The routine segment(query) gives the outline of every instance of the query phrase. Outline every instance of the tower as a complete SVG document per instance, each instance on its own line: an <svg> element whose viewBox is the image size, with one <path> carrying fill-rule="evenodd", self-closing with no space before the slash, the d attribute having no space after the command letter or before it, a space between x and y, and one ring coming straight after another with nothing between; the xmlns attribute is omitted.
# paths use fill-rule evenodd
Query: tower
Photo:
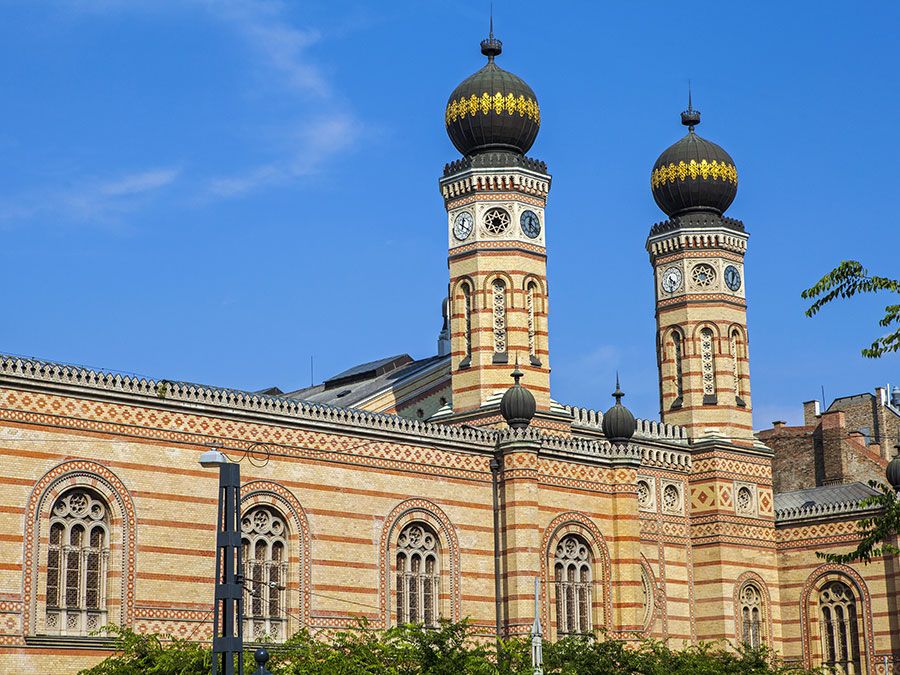
<svg viewBox="0 0 900 675"><path fill-rule="evenodd" d="M544 163L524 156L536 139L540 123L540 111L535 93L522 79L498 67L495 61L502 51L502 43L491 34L480 45L488 63L457 86L446 105L445 122L448 135L462 158L446 165L439 183L447 214L451 349L452 405L454 415L477 415L492 409L508 386L509 372L517 359L540 411L550 408L548 331L547 326L548 304L544 212L551 180Z"/></svg>
<svg viewBox="0 0 900 675"><path fill-rule="evenodd" d="M656 203L669 218L653 226L646 244L654 271L661 416L664 422L686 426L692 438L723 438L742 445L752 445L752 428L744 269L743 263L748 237L741 221L723 216L737 192L737 172L733 160L723 148L695 134L701 116L690 104L682 116L682 124L688 127L688 133L658 157L651 172L651 188Z"/></svg>

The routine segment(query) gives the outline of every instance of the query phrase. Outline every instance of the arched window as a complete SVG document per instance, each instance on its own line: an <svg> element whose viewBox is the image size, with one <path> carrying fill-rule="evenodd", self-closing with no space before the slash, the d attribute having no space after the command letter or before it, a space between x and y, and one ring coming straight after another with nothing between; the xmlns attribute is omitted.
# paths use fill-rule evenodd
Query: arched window
<svg viewBox="0 0 900 675"><path fill-rule="evenodd" d="M507 349L507 325L506 314L507 310L506 295L506 283L501 279L495 279L492 283L493 328L494 342L494 352L499 354L506 353Z"/></svg>
<svg viewBox="0 0 900 675"><path fill-rule="evenodd" d="M405 527L400 533L397 544L396 567L396 586L397 618L398 624L422 624L426 626L435 626L439 618L440 575L440 554L437 535L426 525L416 522Z"/></svg>
<svg viewBox="0 0 900 675"><path fill-rule="evenodd" d="M708 328L703 328L700 332L700 348L702 377L704 398L704 402L708 401L708 397L714 397L716 394L716 388L714 350L714 338L712 330Z"/></svg>
<svg viewBox="0 0 900 675"><path fill-rule="evenodd" d="M762 644L762 613L763 607L761 591L754 583L746 583L741 589L739 596L741 624L741 638L744 645L753 649L759 648Z"/></svg>
<svg viewBox="0 0 900 675"><path fill-rule="evenodd" d="M537 287L536 282L529 282L526 291L526 302L529 352L533 364L537 359L537 349L536 330L535 307Z"/></svg>
<svg viewBox="0 0 900 675"><path fill-rule="evenodd" d="M255 506L242 515L241 526L243 571L245 588L244 633L249 641L259 641L270 639L281 640L285 639L286 614L285 609L285 589L287 578L287 527L281 514L267 506Z"/></svg>
<svg viewBox="0 0 900 675"><path fill-rule="evenodd" d="M554 570L556 590L557 632L559 636L590 633L593 631L592 615L592 567L593 555L587 543L577 535L568 534L557 544L554 561Z"/></svg>
<svg viewBox="0 0 900 675"><path fill-rule="evenodd" d="M463 298L462 301L462 309L464 325L463 344L465 355L463 360L467 363L471 361L472 349L472 295L471 286L465 281L461 286Z"/></svg>
<svg viewBox="0 0 900 675"><path fill-rule="evenodd" d="M741 383L743 374L741 360L744 354L743 346L740 332L736 329L732 329L730 336L730 348L733 365L733 378L736 401L739 405L743 403L742 397L744 396Z"/></svg>
<svg viewBox="0 0 900 675"><path fill-rule="evenodd" d="M821 624L823 659L823 666L834 668L836 672L854 675L862 672L861 665L857 608L855 597L850 587L842 581L830 581L819 591L819 602L821 617Z"/></svg>
<svg viewBox="0 0 900 675"><path fill-rule="evenodd" d="M675 385L676 403L681 403L683 398L683 339L681 333L676 330L672 332Z"/></svg>
<svg viewBox="0 0 900 675"><path fill-rule="evenodd" d="M88 490L77 488L62 494L55 503L51 511L47 560L47 582L46 625L49 632L65 635L84 635L105 626L107 611L106 594L109 551L109 521L107 505L97 496Z"/></svg>

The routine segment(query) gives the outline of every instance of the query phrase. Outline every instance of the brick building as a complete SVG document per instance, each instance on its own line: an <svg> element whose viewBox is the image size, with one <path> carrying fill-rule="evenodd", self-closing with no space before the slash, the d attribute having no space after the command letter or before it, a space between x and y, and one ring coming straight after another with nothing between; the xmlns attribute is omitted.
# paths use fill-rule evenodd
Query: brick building
<svg viewBox="0 0 900 675"><path fill-rule="evenodd" d="M248 392L167 380L147 380L35 360L0 357L0 617L0 672L72 672L109 654L109 639L93 632L107 622L199 640L210 638L217 476L197 465L200 454L213 443L241 462L245 575L254 592L246 602L247 637L280 640L302 627L327 631L365 616L374 627L468 617L485 634L527 634L533 619L533 577L541 578L540 615L550 637L601 631L625 641L645 636L689 642L720 639L772 646L792 662L833 665L853 673L876 672L899 651L894 558L863 567L822 564L815 551L845 551L854 545L860 491L829 484L801 496L774 494L772 450L753 436L743 260L749 235L740 221L724 216L737 190L737 169L725 150L695 134L700 115L690 107L681 117L689 132L656 160L651 177L653 196L668 218L652 227L647 242L656 297L661 420L638 420L622 433L628 414L619 406L612 415L557 402L551 394L544 210L552 181L543 162L526 157L541 124L537 97L525 82L497 66L501 44L492 35L481 44L488 63L454 90L444 114L448 133L462 157L446 166L439 185L447 213L449 295L438 355L416 361L404 354L357 366L309 389ZM517 366L536 407L523 429L509 429L500 405Z"/></svg>

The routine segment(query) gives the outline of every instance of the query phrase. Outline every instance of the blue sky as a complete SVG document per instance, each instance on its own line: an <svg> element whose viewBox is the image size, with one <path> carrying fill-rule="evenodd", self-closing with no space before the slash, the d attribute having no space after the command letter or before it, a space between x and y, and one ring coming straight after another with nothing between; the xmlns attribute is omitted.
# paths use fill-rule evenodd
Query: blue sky
<svg viewBox="0 0 900 675"><path fill-rule="evenodd" d="M368 359L405 351L419 358L434 353L447 279L445 218L436 183L444 163L456 157L443 128L443 107L454 86L484 63L477 47L487 28L488 1L303 2L97 0L0 3L0 261L5 292L0 351L143 374L248 389L305 386L314 356L316 380ZM678 120L690 78L703 121L697 132L723 145L736 160L742 183L729 215L743 219L752 236L746 271L755 426L763 429L775 419L799 420L801 400L864 391L900 379L897 356L869 362L858 353L875 335L885 298L863 298L805 319L800 292L842 259L857 258L876 272L898 276L897 159L900 154L899 4L886 2L855 6L834 2L556 3L495 0L495 28L505 47L498 64L528 80L540 99L543 127L531 154L548 162L554 181L547 213L554 397L561 401L606 409L616 370L621 372L628 403L642 417L658 414L652 280L644 243L651 224L663 219L649 192L649 170L658 154L683 134Z"/></svg>

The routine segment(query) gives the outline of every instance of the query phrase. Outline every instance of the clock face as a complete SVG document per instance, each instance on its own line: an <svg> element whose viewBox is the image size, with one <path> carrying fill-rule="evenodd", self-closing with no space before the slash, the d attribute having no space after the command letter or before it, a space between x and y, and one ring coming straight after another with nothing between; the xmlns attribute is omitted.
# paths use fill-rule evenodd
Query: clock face
<svg viewBox="0 0 900 675"><path fill-rule="evenodd" d="M669 293L673 293L681 288L683 279L681 270L676 267L671 267L664 272L662 278L662 289Z"/></svg>
<svg viewBox="0 0 900 675"><path fill-rule="evenodd" d="M736 267L731 264L724 269L724 277L726 284L731 291L737 291L741 286L741 278L740 273Z"/></svg>
<svg viewBox="0 0 900 675"><path fill-rule="evenodd" d="M454 222L453 231L454 235L458 240L462 241L469 237L473 229L474 223L474 219L470 212L464 211L457 215Z"/></svg>
<svg viewBox="0 0 900 675"><path fill-rule="evenodd" d="M526 210L521 214L520 223L523 233L528 237L533 239L539 237L541 230L541 225L538 217L532 210Z"/></svg>

